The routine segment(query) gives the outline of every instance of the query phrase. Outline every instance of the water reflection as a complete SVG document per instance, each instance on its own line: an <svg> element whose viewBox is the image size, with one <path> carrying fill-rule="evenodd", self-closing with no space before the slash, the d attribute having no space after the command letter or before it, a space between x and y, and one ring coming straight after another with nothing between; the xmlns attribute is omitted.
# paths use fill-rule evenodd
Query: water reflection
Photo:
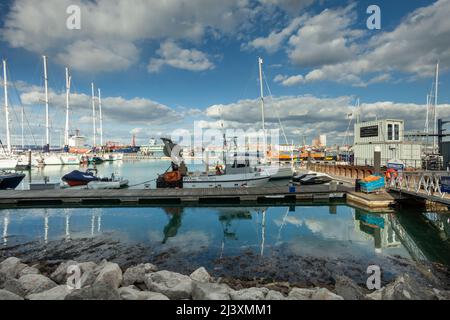
<svg viewBox="0 0 450 320"><path fill-rule="evenodd" d="M41 241L46 244L53 240L61 240L70 241L77 238L98 236L105 233L112 234L123 242L144 244L154 246L162 252L171 249L187 254L202 253L204 257L218 257L222 259L228 256L237 255L249 250L265 259L275 252L282 252L286 255L327 257L331 258L342 257L363 258L397 255L418 260L430 260L450 265L449 214L443 214L399 211L393 214L376 214L343 205L325 206L304 205L296 207L202 208L131 208L21 209L0 210L3 247L34 241Z"/></svg>

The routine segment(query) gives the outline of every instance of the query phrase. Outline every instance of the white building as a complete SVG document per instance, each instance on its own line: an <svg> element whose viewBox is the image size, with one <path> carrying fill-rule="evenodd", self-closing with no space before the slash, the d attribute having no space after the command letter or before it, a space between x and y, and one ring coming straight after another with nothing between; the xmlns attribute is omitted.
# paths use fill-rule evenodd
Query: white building
<svg viewBox="0 0 450 320"><path fill-rule="evenodd" d="M381 166L386 165L388 161L395 160L399 160L403 162L406 167L420 168L422 159L422 144L416 142L404 141L404 120L385 119L373 121L357 123L354 128L354 144L353 148L354 154L354 164L363 166L366 165L373 166L375 146L381 151Z"/></svg>
<svg viewBox="0 0 450 320"><path fill-rule="evenodd" d="M328 146L327 145L327 136L325 134L321 134L323 135L320 135L319 139L320 141L320 145L324 147Z"/></svg>

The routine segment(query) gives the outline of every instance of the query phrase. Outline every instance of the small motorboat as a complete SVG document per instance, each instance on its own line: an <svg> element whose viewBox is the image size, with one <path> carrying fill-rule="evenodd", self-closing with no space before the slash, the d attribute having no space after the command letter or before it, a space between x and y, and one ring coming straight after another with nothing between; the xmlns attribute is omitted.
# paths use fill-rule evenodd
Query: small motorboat
<svg viewBox="0 0 450 320"><path fill-rule="evenodd" d="M292 181L295 183L303 185L312 185L323 184L331 182L333 180L332 177L326 174L320 173L311 172L309 173L294 176Z"/></svg>
<svg viewBox="0 0 450 320"><path fill-rule="evenodd" d="M88 183L87 188L90 189L98 190L103 189L120 189L127 188L129 183L129 181L121 178L115 178L113 174L110 179L106 178L103 178L97 181L93 181Z"/></svg>
<svg viewBox="0 0 450 320"><path fill-rule="evenodd" d="M15 189L22 181L24 179L26 175L22 173L4 172L0 172L0 190L2 190Z"/></svg>
<svg viewBox="0 0 450 320"><path fill-rule="evenodd" d="M96 175L97 171L93 169L89 169L85 172L82 172L78 170L75 170L70 173L65 175L62 177L62 181L66 183L71 187L80 186L84 186L91 182L100 180Z"/></svg>

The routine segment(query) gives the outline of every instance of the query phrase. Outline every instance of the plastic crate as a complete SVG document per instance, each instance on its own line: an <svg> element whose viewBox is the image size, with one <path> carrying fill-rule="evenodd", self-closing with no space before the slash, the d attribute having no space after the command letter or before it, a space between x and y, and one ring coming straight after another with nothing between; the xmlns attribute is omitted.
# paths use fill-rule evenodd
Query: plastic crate
<svg viewBox="0 0 450 320"><path fill-rule="evenodd" d="M380 179L375 181L367 182L360 182L360 188L362 192L364 192L369 193L378 191L384 189L385 185L385 181L384 177L380 177Z"/></svg>

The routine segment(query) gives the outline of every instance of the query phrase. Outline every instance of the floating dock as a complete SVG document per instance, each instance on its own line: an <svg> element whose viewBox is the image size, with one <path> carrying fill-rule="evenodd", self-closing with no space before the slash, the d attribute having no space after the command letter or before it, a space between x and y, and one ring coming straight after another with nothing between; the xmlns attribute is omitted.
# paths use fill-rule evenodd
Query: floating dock
<svg viewBox="0 0 450 320"><path fill-rule="evenodd" d="M317 185L313 186L303 186L297 187L295 192L289 192L289 188L285 186L277 187L249 188L185 189L160 189L138 190L131 189L109 190L76 190L64 189L58 190L0 191L0 206L5 207L13 206L18 207L76 206L112 206L159 205L195 205L234 204L285 203L294 204L300 201L328 201L332 199L344 199L347 193L353 190L351 186L338 185L333 188L327 185Z"/></svg>

